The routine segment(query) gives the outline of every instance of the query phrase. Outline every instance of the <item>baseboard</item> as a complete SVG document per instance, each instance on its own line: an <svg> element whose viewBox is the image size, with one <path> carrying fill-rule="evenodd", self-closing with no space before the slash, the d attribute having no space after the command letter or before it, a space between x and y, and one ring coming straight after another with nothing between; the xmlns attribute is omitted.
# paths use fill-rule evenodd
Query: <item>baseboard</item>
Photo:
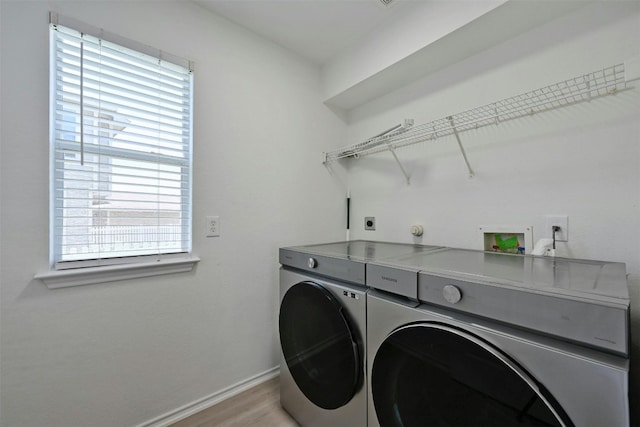
<svg viewBox="0 0 640 427"><path fill-rule="evenodd" d="M279 375L279 365L268 370L230 386L217 392L176 409L153 419L137 425L136 427L166 427L234 396L257 385L273 378Z"/></svg>

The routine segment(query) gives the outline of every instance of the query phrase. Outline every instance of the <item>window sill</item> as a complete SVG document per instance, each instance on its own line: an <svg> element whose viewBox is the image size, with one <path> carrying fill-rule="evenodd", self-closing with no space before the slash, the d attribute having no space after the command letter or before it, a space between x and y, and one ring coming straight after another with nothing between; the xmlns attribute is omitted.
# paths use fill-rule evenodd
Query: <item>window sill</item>
<svg viewBox="0 0 640 427"><path fill-rule="evenodd" d="M201 260L197 257L193 257L186 259L176 259L166 260L149 263L138 263L110 266L92 267L53 271L34 275L36 279L42 280L49 289L53 289L124 280L160 275L187 272L192 271L196 263Z"/></svg>

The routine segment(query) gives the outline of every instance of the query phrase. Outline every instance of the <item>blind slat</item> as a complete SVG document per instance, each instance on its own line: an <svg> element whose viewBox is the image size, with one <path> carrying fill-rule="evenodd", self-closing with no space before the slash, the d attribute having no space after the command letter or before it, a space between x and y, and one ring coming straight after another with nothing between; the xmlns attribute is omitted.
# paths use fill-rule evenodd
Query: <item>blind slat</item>
<svg viewBox="0 0 640 427"><path fill-rule="evenodd" d="M155 63L160 59L160 57L142 53L142 49L130 48L125 47L123 43L114 43L108 40L100 40L100 38L83 31L84 35L79 31L63 25L53 25L52 29L56 30L60 46L67 44L71 46L77 45L82 41L96 45L101 41L104 46L116 52L120 52L121 58L128 58L137 59L142 62ZM182 66L177 62L162 59L161 62L167 73L183 74L186 70L190 70L186 63Z"/></svg>
<svg viewBox="0 0 640 427"><path fill-rule="evenodd" d="M101 61L93 55L87 54L85 49L82 56L82 59L85 70L90 75L95 77L116 79L128 85L133 84L141 89L158 90L160 94L173 95L180 96L183 92L188 92L189 88L185 83L181 76L172 76L164 74L160 74L153 76L143 75L136 69L124 64L111 61ZM57 66L57 71L61 74L69 78L80 75L80 57L78 48L77 53L69 50L57 51L60 61ZM126 76L127 80L123 79Z"/></svg>
<svg viewBox="0 0 640 427"><path fill-rule="evenodd" d="M89 87L84 87L83 90L84 103L90 108L99 108L106 114L117 114L143 120L150 120L150 117L159 117L165 120L165 123L172 123L176 125L181 125L185 121L183 117L187 112L186 106L180 111L164 108L160 105L156 104L152 101L135 99L119 94L114 94L104 93L100 96L100 92ZM72 105L75 104L73 96L79 104L80 84L67 83L59 85L58 90L66 94L68 98L59 99L60 102L67 102Z"/></svg>
<svg viewBox="0 0 640 427"><path fill-rule="evenodd" d="M104 94L115 93L131 90L136 92L136 98L146 98L161 100L168 104L176 104L178 109L180 109L184 94L188 92L188 88L177 88L157 80L145 82L137 82L127 75L122 73L114 75L105 75L101 69L94 70L88 69L85 66L83 70L83 80L85 85L90 88L99 88ZM73 73L67 68L66 70L58 70L60 77L59 83L64 84L68 83L73 84L79 84L79 73Z"/></svg>
<svg viewBox="0 0 640 427"><path fill-rule="evenodd" d="M190 163L190 157L181 157L166 155L159 147L159 152L153 153L147 152L140 150L136 150L134 145L131 149L110 146L112 147L97 144L89 143L84 146L84 154L93 154L102 158L101 163L110 166L109 159L113 160L117 166L118 161L126 162L128 161L133 162L138 161L134 163L136 168L146 169L145 164L158 164L158 167L174 167L176 166L188 168ZM66 151L76 151L80 148L77 143L64 140L56 140L60 145L60 153L62 154ZM183 152L183 155L187 154Z"/></svg>
<svg viewBox="0 0 640 427"><path fill-rule="evenodd" d="M118 156L117 153L123 150L136 151L142 156L138 159L143 161L146 157L150 162L156 160L156 156L162 156L168 159L183 159L184 152L183 147L184 145L158 138L158 145L143 142L153 140L153 136L147 135L140 140L136 140L129 134L123 133L122 137L127 139L113 139L92 135L88 135L84 134L84 153L91 152L97 155L110 155L114 157L121 157L125 159L129 157ZM65 131L61 128L54 137L67 147L63 148L69 152L77 151L74 146L67 146L75 144L80 141L81 132L77 132ZM110 143L114 144L111 150L102 150L106 143Z"/></svg>

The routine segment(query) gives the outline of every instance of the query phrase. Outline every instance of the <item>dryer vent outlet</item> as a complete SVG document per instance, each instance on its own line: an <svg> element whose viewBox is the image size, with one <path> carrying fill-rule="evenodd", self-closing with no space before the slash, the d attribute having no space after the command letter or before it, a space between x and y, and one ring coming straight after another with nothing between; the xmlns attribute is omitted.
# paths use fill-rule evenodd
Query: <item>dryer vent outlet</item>
<svg viewBox="0 0 640 427"><path fill-rule="evenodd" d="M364 229L366 230L370 230L375 231L375 217L365 217L364 220Z"/></svg>

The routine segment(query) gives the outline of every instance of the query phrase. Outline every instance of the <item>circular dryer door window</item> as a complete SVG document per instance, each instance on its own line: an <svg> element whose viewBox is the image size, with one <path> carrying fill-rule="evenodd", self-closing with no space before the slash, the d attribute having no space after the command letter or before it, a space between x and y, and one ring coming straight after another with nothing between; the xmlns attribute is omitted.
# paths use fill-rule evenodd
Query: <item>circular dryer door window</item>
<svg viewBox="0 0 640 427"><path fill-rule="evenodd" d="M280 307L279 328L282 350L289 370L296 383L305 396L316 405L325 409L335 409L348 403L355 393L359 385L359 374L362 370L356 338L346 314L341 304L328 290L313 282L302 282L293 286L285 293Z"/></svg>
<svg viewBox="0 0 640 427"><path fill-rule="evenodd" d="M376 414L381 426L570 426L571 422L548 392L513 361L501 352L479 338L454 328L438 324L418 323L399 328L388 336L377 351L372 368L372 391Z"/></svg>

